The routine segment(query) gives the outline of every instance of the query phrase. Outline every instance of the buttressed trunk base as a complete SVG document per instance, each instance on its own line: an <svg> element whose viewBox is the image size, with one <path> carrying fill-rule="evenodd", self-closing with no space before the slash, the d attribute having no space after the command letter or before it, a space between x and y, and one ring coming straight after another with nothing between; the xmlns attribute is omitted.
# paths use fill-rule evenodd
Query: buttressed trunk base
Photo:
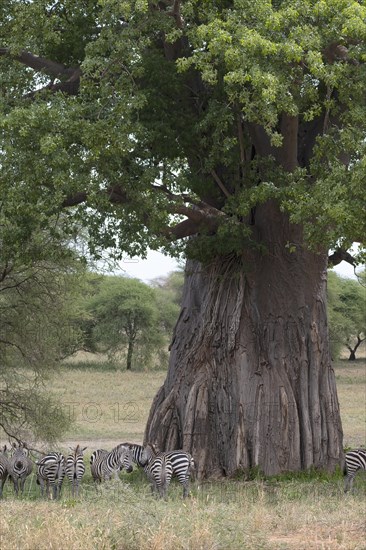
<svg viewBox="0 0 366 550"><path fill-rule="evenodd" d="M241 257L218 258L207 266L195 261L187 261L182 307L173 338L168 375L153 403L145 432L145 441L155 442L163 451L182 447L194 456L199 477L230 475L256 466L266 475L315 467L331 470L342 461L342 432L335 380L329 352L326 310L326 254L311 253L299 245L299 230L289 225L282 214L276 213L275 225L271 224L270 209L261 213L266 216L265 232L260 226L256 229L267 249L266 255L252 250L243 253ZM297 243L293 248L286 243Z"/></svg>

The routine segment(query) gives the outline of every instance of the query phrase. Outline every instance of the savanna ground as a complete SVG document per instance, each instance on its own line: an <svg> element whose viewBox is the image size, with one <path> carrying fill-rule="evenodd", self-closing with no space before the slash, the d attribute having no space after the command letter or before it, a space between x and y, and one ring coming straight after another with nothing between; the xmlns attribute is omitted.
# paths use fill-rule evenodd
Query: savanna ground
<svg viewBox="0 0 366 550"><path fill-rule="evenodd" d="M8 482L5 487L0 516L0 549L13 550L180 550L258 550L313 549L366 550L366 474L357 474L354 493L344 495L342 472L331 475L313 472L265 479L254 471L249 480L241 478L192 484L192 497L183 502L179 485L172 482L167 502L154 499L142 472L122 473L120 480L105 484L96 493L88 465L78 500L72 498L66 481L61 501L42 501L33 476L28 479L24 496L16 499ZM144 428L152 399L165 377L165 372L130 372L109 370L101 371L98 364L76 364L63 367L52 384L75 423L60 445L61 450L78 443L88 446L85 463L95 448L110 448L123 441L141 442ZM359 359L355 362L338 361L335 366L343 423L345 448L364 446L366 442L366 384L365 359Z"/></svg>

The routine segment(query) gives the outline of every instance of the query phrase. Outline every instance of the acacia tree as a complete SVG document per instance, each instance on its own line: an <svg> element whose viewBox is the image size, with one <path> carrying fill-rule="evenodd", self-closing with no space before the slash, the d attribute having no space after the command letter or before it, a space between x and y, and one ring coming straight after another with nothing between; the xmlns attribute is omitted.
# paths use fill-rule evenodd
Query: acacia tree
<svg viewBox="0 0 366 550"><path fill-rule="evenodd" d="M148 366L154 353L163 343L163 336L158 323L159 315L157 301L154 290L139 280L122 277L114 277L110 276L101 278L98 290L85 307L90 313L93 327L91 339L96 347L113 355L119 355L126 350L126 370L132 370L133 365L137 362L136 355L144 366Z"/></svg>
<svg viewBox="0 0 366 550"><path fill-rule="evenodd" d="M214 3L201 0L132 0L34 1L29 3L6 0L1 7L2 141L1 192L19 227L47 222L48 214L68 207L69 218L88 227L91 247L106 246L135 255L162 246L168 254L185 250L187 261L181 312L173 336L168 377L153 402L144 439L157 441L161 448L184 447L196 457L200 475L230 474L238 469L257 466L267 474L312 467L332 468L342 460L342 431L334 375L331 364L325 302L328 250L333 248L332 263L351 258L346 249L364 236L365 108L366 7L356 0L220 0Z"/></svg>
<svg viewBox="0 0 366 550"><path fill-rule="evenodd" d="M350 353L349 358L350 362L356 360L356 353L360 345L365 341L366 331L366 319L365 315L366 307L366 294L364 285L360 282L365 279L365 271L358 276L359 281L340 277L334 272L330 273L328 279L328 310L331 342L333 345L334 351L339 353L341 347L346 347Z"/></svg>
<svg viewBox="0 0 366 550"><path fill-rule="evenodd" d="M22 250L8 249L0 237L0 435L29 441L40 440L53 442L69 428L71 420L56 397L44 384L52 375L61 359L78 348L80 333L73 322L77 315L73 305L79 286L79 277L84 269L68 249L55 246L51 238L42 232L29 238L28 243L23 242ZM0 227L6 233L6 221L0 211Z"/></svg>

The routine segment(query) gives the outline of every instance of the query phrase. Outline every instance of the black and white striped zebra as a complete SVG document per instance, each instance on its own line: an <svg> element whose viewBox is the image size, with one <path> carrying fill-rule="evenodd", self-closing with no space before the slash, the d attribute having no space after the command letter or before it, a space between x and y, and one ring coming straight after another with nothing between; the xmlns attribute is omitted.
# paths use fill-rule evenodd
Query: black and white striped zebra
<svg viewBox="0 0 366 550"><path fill-rule="evenodd" d="M157 453L155 449L151 444L146 446L141 461L143 464L144 470L152 486L152 493L157 492L163 498L165 498L173 473L173 469L172 464L166 453Z"/></svg>
<svg viewBox="0 0 366 550"><path fill-rule="evenodd" d="M121 444L113 448L110 452L103 450L98 450L92 453L90 461L91 474L95 482L101 482L106 480L110 480L113 476L118 477L118 474L121 469L125 468L127 472L132 471L132 456L128 445Z"/></svg>
<svg viewBox="0 0 366 550"><path fill-rule="evenodd" d="M81 448L79 444L74 448L70 448L71 452L66 459L65 472L71 484L72 488L72 497L78 496L79 490L79 484L85 472L85 467L83 457L83 453L87 447Z"/></svg>
<svg viewBox="0 0 366 550"><path fill-rule="evenodd" d="M3 448L0 452L0 482L1 480L0 489L0 498L2 498L3 488L8 476L9 462L7 450L7 446L5 444Z"/></svg>
<svg viewBox="0 0 366 550"><path fill-rule="evenodd" d="M191 472L195 470L195 465L194 460L190 453L186 452L182 450L172 450L164 453L171 463L173 470L173 476L176 476L183 487L183 498L189 496L189 486L190 476Z"/></svg>
<svg viewBox="0 0 366 550"><path fill-rule="evenodd" d="M354 478L358 470L362 469L366 470L366 449L359 449L347 452L345 456L345 464L344 473L346 477L345 480L345 492L352 489Z"/></svg>
<svg viewBox="0 0 366 550"><path fill-rule="evenodd" d="M173 451L169 451L164 453L169 459L172 465L173 471L173 476L177 477L179 482L183 485L183 496L185 499L189 494L189 486L190 474L195 468L194 458L189 453L182 450L175 450ZM157 454L156 448L152 445L147 446L146 448L140 445L134 444L130 444L133 460L136 464L142 467L146 466L147 459L146 450L150 449L147 453L150 458L152 453Z"/></svg>
<svg viewBox="0 0 366 550"><path fill-rule="evenodd" d="M65 459L62 453L58 452L50 452L36 463L37 465L37 484L39 484L41 489L41 496L44 496L44 490L46 486L46 495L49 499L51 490L51 498L55 499L60 497L62 485L65 474Z"/></svg>
<svg viewBox="0 0 366 550"><path fill-rule="evenodd" d="M22 494L24 491L24 486L26 478L30 475L33 469L33 464L31 460L28 455L30 453L23 443L19 443L19 445L13 442L13 447L12 454L9 460L8 473L9 477L11 477L13 481L15 494L16 492L17 496L20 488Z"/></svg>

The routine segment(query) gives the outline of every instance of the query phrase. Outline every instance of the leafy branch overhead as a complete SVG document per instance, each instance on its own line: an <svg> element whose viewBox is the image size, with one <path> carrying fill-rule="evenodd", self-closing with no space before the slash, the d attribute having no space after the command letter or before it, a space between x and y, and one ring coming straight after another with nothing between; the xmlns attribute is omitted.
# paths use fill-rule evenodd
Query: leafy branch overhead
<svg viewBox="0 0 366 550"><path fill-rule="evenodd" d="M364 241L366 101L364 91L366 83L366 7L357 1L333 0L318 2L278 2L241 0L209 4L198 0L149 2L128 0L124 3L65 0L50 4L41 0L27 4L7 0L1 11L0 43L2 160L0 185L2 216L13 219L21 234L43 223L64 207L69 212L70 232L74 223L87 225L93 243L143 255L148 247L164 247L170 254L188 247L188 255L214 254L221 251L240 253L243 246L251 246L256 228L256 207L268 201L275 201L294 223L302 225L308 246L337 250L346 261L357 262L345 252L353 241Z"/></svg>

